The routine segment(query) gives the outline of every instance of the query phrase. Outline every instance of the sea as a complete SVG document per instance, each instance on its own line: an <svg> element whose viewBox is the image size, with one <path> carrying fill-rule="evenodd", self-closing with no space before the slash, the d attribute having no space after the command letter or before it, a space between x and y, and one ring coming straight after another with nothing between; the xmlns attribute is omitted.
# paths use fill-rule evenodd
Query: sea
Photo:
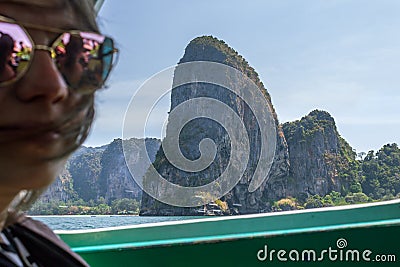
<svg viewBox="0 0 400 267"><path fill-rule="evenodd" d="M33 219L41 221L47 225L53 230L71 230L94 229L111 227L133 225L152 223L161 222L183 220L204 218L206 217L187 216L183 217L179 216L161 216L157 217L121 215L97 215L93 216L87 215L74 215L72 216L66 215L62 216L31 216Z"/></svg>

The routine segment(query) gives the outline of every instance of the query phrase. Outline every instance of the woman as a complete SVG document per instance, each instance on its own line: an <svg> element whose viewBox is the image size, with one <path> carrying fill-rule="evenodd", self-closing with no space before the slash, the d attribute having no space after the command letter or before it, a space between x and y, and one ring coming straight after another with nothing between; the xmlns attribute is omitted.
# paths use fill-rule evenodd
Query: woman
<svg viewBox="0 0 400 267"><path fill-rule="evenodd" d="M44 225L20 214L21 209L28 207L57 176L63 167L69 155L85 140L93 118L93 100L96 89L102 87L111 69L112 57L115 51L112 40L98 33L92 2L88 0L0 0L0 32L10 35L16 43L24 42L24 54L15 67L16 75L0 80L0 230L0 266L86 266L85 262L75 254ZM89 69L84 67L80 71L80 77L71 80L63 70L61 62L67 56L65 48L70 39L81 38L82 43L102 43L102 51L89 51L96 55L92 64L99 64L100 67Z"/></svg>
<svg viewBox="0 0 400 267"><path fill-rule="evenodd" d="M0 82L6 80L13 78L15 74L15 73L12 67L12 60L13 62L12 54L14 50L14 40L7 34L0 33Z"/></svg>

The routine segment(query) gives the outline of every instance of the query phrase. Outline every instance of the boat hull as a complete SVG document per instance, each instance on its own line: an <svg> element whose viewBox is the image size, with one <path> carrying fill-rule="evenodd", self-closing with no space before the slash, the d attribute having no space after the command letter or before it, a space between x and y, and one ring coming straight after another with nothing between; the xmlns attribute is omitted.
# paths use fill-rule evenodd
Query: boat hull
<svg viewBox="0 0 400 267"><path fill-rule="evenodd" d="M359 266L368 264L368 266L399 266L400 258L399 244L400 230L400 201L392 201L378 204L311 210L296 212L226 217L144 225L100 230L58 232L61 237L92 266L235 266L261 266L265 265L284 266Z"/></svg>

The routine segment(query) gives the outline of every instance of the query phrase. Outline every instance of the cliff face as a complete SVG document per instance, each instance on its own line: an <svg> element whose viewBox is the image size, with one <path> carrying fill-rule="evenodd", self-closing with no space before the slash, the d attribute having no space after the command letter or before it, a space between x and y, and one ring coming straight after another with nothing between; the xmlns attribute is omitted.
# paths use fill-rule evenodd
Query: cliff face
<svg viewBox="0 0 400 267"><path fill-rule="evenodd" d="M284 194L290 196L313 195L317 194L323 196L333 191L342 192L346 192L355 181L357 177L350 177L344 178L343 176L355 158L355 153L343 138L341 138L336 128L334 120L329 113L323 111L315 110L300 120L284 124L283 128L289 148L290 168L290 173L287 182Z"/></svg>
<svg viewBox="0 0 400 267"><path fill-rule="evenodd" d="M73 188L76 193L76 195L83 199L83 200L88 201L92 199L96 200L100 194L99 179L99 175L102 169L101 163L101 159L103 155L105 149L104 147L98 148L88 148L82 147L74 155L69 161L67 168L73 178Z"/></svg>
<svg viewBox="0 0 400 267"><path fill-rule="evenodd" d="M254 213L266 208L265 198L266 194L267 182L264 182L255 192L248 192L249 185L260 157L261 138L261 131L252 109L232 92L214 84L206 83L190 83L173 88L171 95L171 111L185 101L203 97L217 100L225 104L238 115L247 130L250 147L249 160L245 171L238 184L221 199L231 207L235 204L240 213ZM221 175L227 167L230 157L231 141L227 132L223 126L208 118L202 117L191 121L184 126L179 136L180 149L183 155L190 160L195 160L200 157L199 144L202 139L209 138L213 140L217 146L216 151L216 156L210 166L204 170L196 173L183 171L170 164L161 148L157 155L154 166L163 177L172 183L188 187L202 186L211 182ZM271 181L277 180L288 175L289 171L289 162L288 147L282 130L278 123L276 114L272 106L270 96L253 68L235 51L222 41L209 36L195 38L185 49L185 53L179 64L195 61L210 61L224 64L239 70L247 75L257 86L271 107L277 129L276 140L276 152L272 167L266 180ZM160 202L143 193L141 213L149 215L156 215L171 214L180 215L193 214L196 208L183 208L173 207ZM175 137L170 137L167 130L166 139ZM170 128L171 121L166 125ZM175 71L175 79L177 74Z"/></svg>
<svg viewBox="0 0 400 267"><path fill-rule="evenodd" d="M68 169L68 163L67 165L62 171L51 186L41 195L40 200L44 202L59 201L65 202L74 198L76 195L75 191L73 189L73 180L71 175Z"/></svg>
<svg viewBox="0 0 400 267"><path fill-rule="evenodd" d="M126 165L122 149L122 139L115 139L111 144L102 147L92 148L82 147L73 154L67 163L65 168L56 180L41 197L41 201L45 202L56 201L61 201L65 202L69 200L83 199L85 201L93 200L95 201L102 197L109 203L113 200L124 198L141 198L141 189L134 181ZM142 176L148 167L142 159L146 155L146 151L140 151L138 145L141 140L134 138L123 142L129 142L129 146L136 155L134 165L138 175ZM146 139L146 146L151 160L154 160L155 155L160 145L160 141L156 139Z"/></svg>
<svg viewBox="0 0 400 267"><path fill-rule="evenodd" d="M102 168L99 177L100 195L105 197L106 201L111 202L112 200L124 198L132 198L141 199L142 189L134 182L133 178L126 165L122 147L122 139L118 139L108 145L103 154L101 160L101 164ZM139 148L140 139L132 139L128 141L130 143L129 148L135 153L134 162L130 163L136 171L135 171L139 176L143 176L143 175L149 166L144 163L143 159L147 156L146 151L141 151ZM160 144L159 140L155 139L146 139L146 145L151 160L154 160L156 151L158 151Z"/></svg>

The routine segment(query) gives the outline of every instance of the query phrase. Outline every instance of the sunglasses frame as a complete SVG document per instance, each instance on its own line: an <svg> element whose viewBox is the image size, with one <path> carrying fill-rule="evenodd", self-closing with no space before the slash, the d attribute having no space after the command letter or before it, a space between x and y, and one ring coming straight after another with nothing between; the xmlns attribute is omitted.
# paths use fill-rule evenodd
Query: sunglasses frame
<svg viewBox="0 0 400 267"><path fill-rule="evenodd" d="M105 83L109 76L113 68L118 60L119 51L114 45L114 40L110 37L96 32L76 30L67 30L51 27L29 23L21 22L15 20L11 18L0 15L0 22L3 22L18 25L32 44L32 49L30 53L31 58L30 59L27 66L21 72L16 75L16 77L8 81L0 82L0 87L8 86L16 82L24 76L30 67L36 50L40 50L49 52L52 59L56 59L56 46L60 43L62 38L63 38L64 34L69 34L76 37L83 38L80 34L93 34L99 36L104 37L103 44L107 40L111 42L111 49L105 56L111 55L110 65L106 76L102 80L97 89L101 88ZM60 35L52 42L50 46L42 44L37 44L34 42L32 37L26 29L32 29L39 30L47 32L59 34ZM73 88L73 86L64 78L64 79L69 86ZM61 73L59 69L57 66L57 70Z"/></svg>

